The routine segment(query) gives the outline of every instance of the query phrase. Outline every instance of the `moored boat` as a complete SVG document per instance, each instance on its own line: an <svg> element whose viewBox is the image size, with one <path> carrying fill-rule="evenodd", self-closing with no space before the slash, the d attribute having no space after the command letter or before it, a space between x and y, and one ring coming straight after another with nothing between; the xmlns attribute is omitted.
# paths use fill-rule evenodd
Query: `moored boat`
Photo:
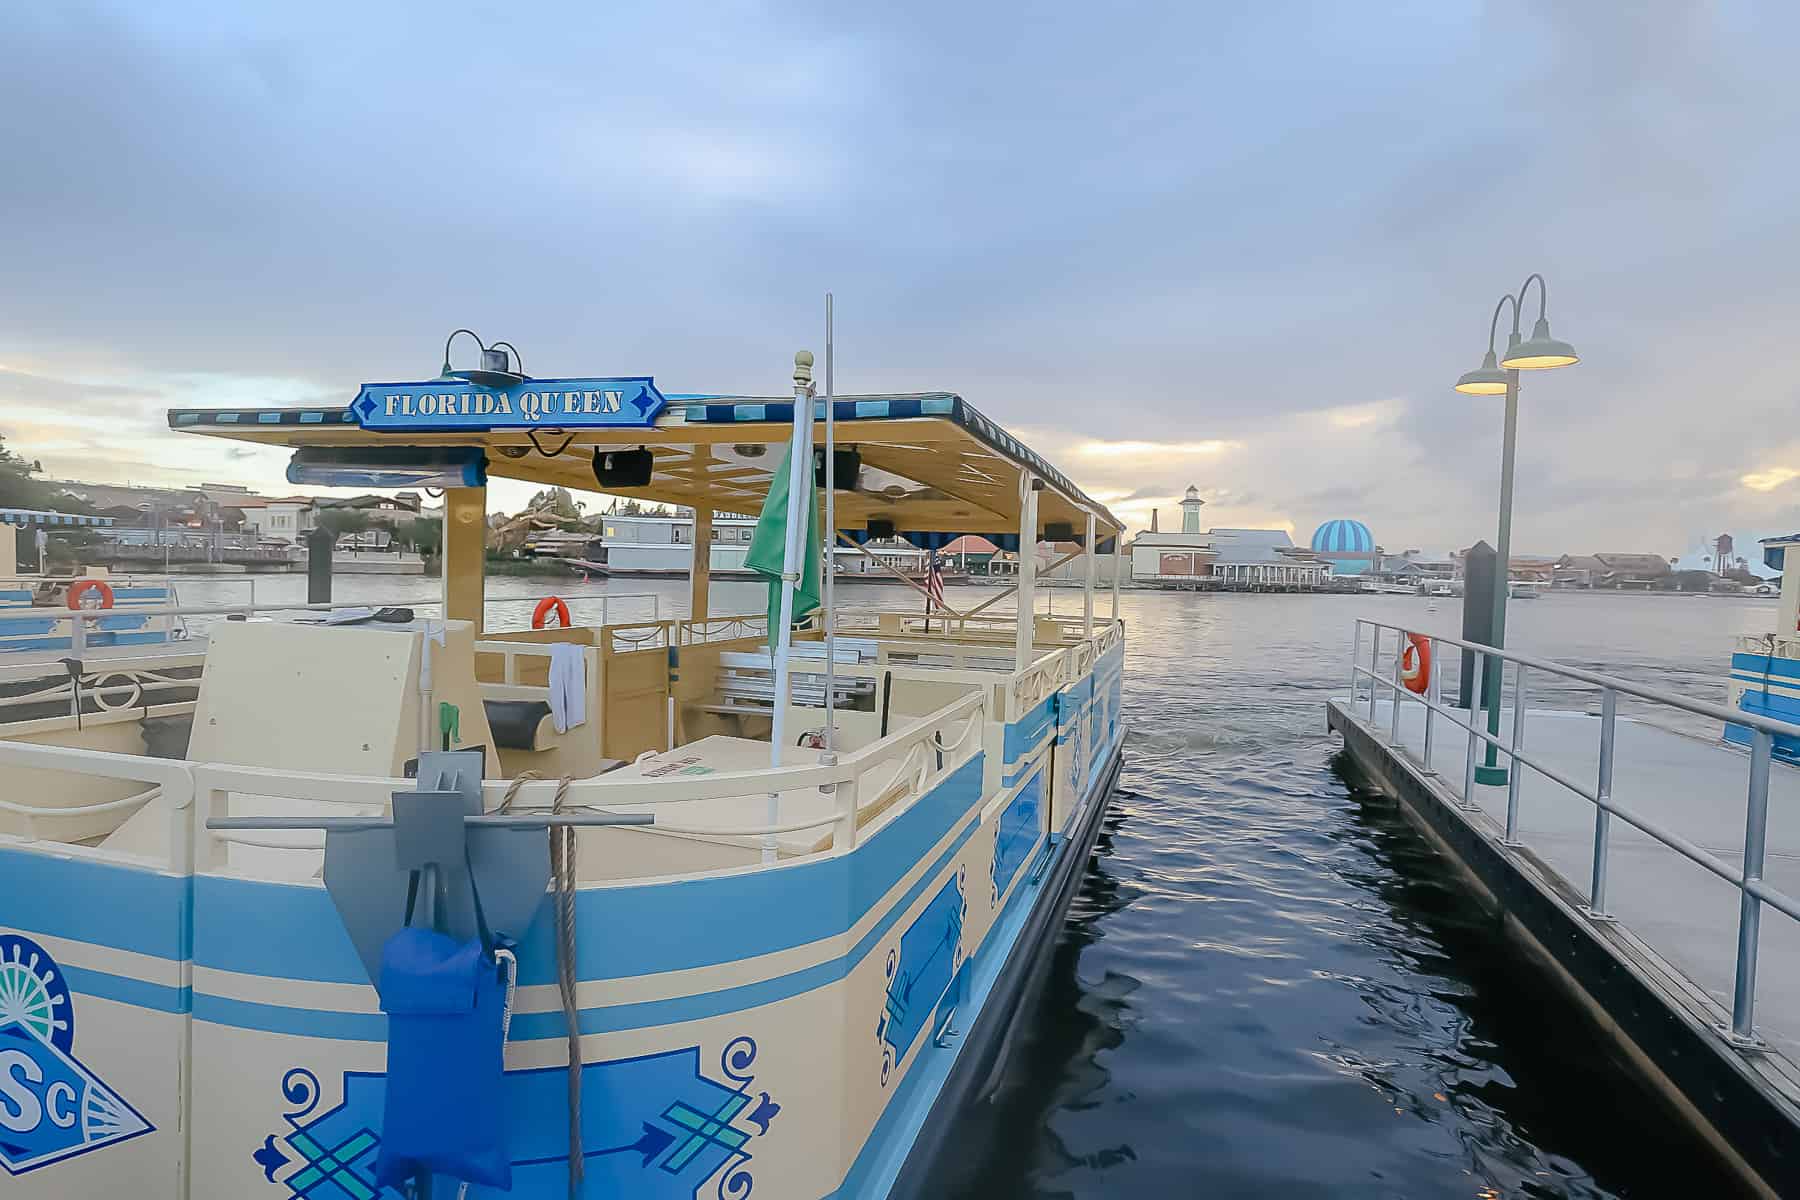
<svg viewBox="0 0 1800 1200"><path fill-rule="evenodd" d="M1091 563L1119 549L1120 522L1016 439L954 394L815 398L808 357L796 365L792 397L666 399L650 378L531 380L484 356L484 369L417 384L366 385L345 408L174 410L173 429L292 449L295 483L445 487L444 596L441 606L192 612L171 604L146 616L214 620L189 640L95 663L71 654L0 698L0 1148L10 1197L133 1195L158 1200L437 1195L548 1197L873 1197L938 1194L960 1112L982 1096L1036 983L1109 801L1121 760L1123 639L1116 570L1107 617ZM484 604L483 553L489 475L713 511L786 511L769 612L714 614L707 554L694 560L690 617L583 626L545 596L530 629L498 628ZM820 525L846 541L910 533L930 547L971 531L1022 554L1012 610L841 613L808 589L807 555ZM1036 612L1033 545L1048 527L1078 530L1090 564L1079 613ZM817 425L857 448L861 463L819 492L804 469ZM67 608L63 628L97 619Z"/></svg>
<svg viewBox="0 0 1800 1200"><path fill-rule="evenodd" d="M1730 658L1729 701L1731 708L1800 724L1800 574L1785 569L1785 554L1800 544L1800 534L1761 540L1767 567L1782 571L1779 603L1775 627L1765 634L1741 635ZM1791 762L1800 762L1800 740L1776 734L1773 740L1773 755ZM1725 729L1725 740L1746 746L1751 742L1751 731L1745 726L1729 723Z"/></svg>

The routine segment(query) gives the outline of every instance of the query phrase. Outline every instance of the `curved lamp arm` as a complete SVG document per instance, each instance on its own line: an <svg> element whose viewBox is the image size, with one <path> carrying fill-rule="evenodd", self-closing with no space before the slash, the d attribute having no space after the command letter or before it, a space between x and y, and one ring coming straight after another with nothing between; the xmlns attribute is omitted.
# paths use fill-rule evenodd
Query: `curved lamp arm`
<svg viewBox="0 0 1800 1200"><path fill-rule="evenodd" d="M1517 304L1522 307L1528 290L1534 280L1539 285L1540 301L1538 320L1545 320L1547 305L1547 286L1543 276L1535 272L1526 278L1517 295ZM1515 313L1515 331L1517 328L1520 317L1516 308Z"/></svg>
<svg viewBox="0 0 1800 1200"><path fill-rule="evenodd" d="M1505 306L1510 302L1512 306L1512 327L1511 332L1516 342L1519 334L1520 316L1520 303L1518 298L1511 294L1503 296L1497 304L1490 322L1488 353L1491 357L1495 352L1495 336L1500 315Z"/></svg>
<svg viewBox="0 0 1800 1200"><path fill-rule="evenodd" d="M522 356L509 341L496 341L489 349L504 347L511 355L518 374L523 375L523 369Z"/></svg>
<svg viewBox="0 0 1800 1200"><path fill-rule="evenodd" d="M476 340L479 347L484 350L487 348L478 335L471 330L464 328L455 329L447 338L444 351L444 359L442 374L447 376L451 373L450 354L450 346L456 336L466 334Z"/></svg>

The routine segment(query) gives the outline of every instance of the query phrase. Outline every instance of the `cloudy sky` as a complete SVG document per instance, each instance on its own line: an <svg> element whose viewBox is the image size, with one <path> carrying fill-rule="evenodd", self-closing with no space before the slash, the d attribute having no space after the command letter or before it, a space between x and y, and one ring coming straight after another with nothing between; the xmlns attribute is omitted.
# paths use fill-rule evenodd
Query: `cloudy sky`
<svg viewBox="0 0 1800 1200"><path fill-rule="evenodd" d="M1795 327L1800 318L1800 215L1792 54L1800 9L1789 3L1567 3L967 5L432 5L163 3L14 5L0 107L0 434L59 478L242 482L279 491L285 455L167 433L161 411L173 404L346 403L361 380L426 377L458 324L518 343L533 374L653 374L667 391L782 392L794 348L820 348L822 293L837 294L840 391L952 389L1020 432L1136 527L1198 483L1215 525L1312 526L1334 516L1365 518L1389 550L1458 546L1492 533L1501 406L1450 389L1481 358L1494 301L1535 269L1548 275L1554 329L1583 352L1579 367L1525 377L1515 545L1521 551L1643 550L1674 554L1719 528L1800 528Z"/></svg>

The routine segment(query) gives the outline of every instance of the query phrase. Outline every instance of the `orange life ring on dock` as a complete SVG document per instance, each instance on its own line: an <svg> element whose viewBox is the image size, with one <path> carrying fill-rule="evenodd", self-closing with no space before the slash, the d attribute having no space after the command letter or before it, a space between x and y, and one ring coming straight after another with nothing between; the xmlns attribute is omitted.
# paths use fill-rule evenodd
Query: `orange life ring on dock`
<svg viewBox="0 0 1800 1200"><path fill-rule="evenodd" d="M559 619L560 626L565 629L571 627L571 619L568 607L561 598L551 595L539 601L533 612L531 623L533 629L545 629L548 614L554 609Z"/></svg>
<svg viewBox="0 0 1800 1200"><path fill-rule="evenodd" d="M1409 633L1403 646L1400 673L1401 682L1407 689L1415 694L1423 695L1429 686L1431 670L1431 652L1429 640L1419 634Z"/></svg>
<svg viewBox="0 0 1800 1200"><path fill-rule="evenodd" d="M94 589L99 592L100 602L97 607L101 609L111 609L114 605L114 593L108 584L102 580L89 578L76 582L69 587L66 598L68 608L72 610L80 610L85 607L81 602L82 597Z"/></svg>

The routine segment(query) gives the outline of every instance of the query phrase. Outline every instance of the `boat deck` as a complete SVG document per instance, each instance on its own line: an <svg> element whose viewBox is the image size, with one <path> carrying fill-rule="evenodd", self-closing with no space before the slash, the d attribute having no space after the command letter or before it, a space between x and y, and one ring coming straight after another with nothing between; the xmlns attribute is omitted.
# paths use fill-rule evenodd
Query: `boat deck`
<svg viewBox="0 0 1800 1200"><path fill-rule="evenodd" d="M1739 906L1737 889L1621 820L1611 822L1607 906L1619 927L1729 1013L1733 988ZM1621 716L1617 722L1613 792L1614 802L1671 830L1735 868L1743 867L1746 752ZM1568 892L1585 902L1591 877L1595 808L1534 771L1526 768L1520 787L1519 840ZM1790 1061L1800 1064L1800 924L1765 908L1758 964L1756 1023L1760 1036ZM1597 779L1599 717L1583 713L1533 710L1526 716L1526 743L1532 755L1579 782ZM1800 894L1800 769L1776 762L1771 770L1765 880L1788 895ZM1460 792L1469 740L1460 730L1439 723L1429 765L1451 789ZM1508 788L1476 784L1474 799L1495 837L1504 829ZM1400 742L1416 763L1424 745L1423 709L1406 704L1401 711ZM1391 705L1379 702L1373 726L1384 735L1391 727ZM1511 739L1509 713L1502 721L1501 738Z"/></svg>

